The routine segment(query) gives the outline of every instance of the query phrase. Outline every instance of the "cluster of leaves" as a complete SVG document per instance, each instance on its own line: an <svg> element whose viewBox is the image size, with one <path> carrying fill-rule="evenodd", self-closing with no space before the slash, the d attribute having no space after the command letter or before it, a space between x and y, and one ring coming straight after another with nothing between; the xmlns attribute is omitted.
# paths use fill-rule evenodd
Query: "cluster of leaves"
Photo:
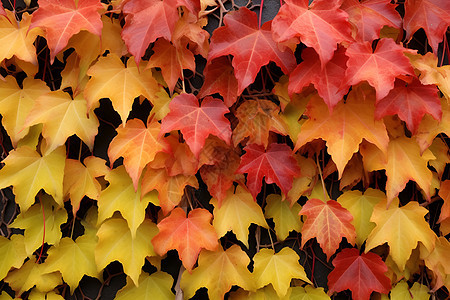
<svg viewBox="0 0 450 300"><path fill-rule="evenodd" d="M61 299L82 290L85 277L96 278L105 288L112 262L119 261L128 283L117 292L116 299L165 299L206 295L213 299L323 299L346 294L355 299L369 299L372 291L383 299L428 299L430 294L445 295L450 286L450 244L446 237L450 232L450 194L448 136L450 132L450 67L442 65L449 50L446 37L450 19L450 3L446 0L399 1L379 0L285 0L274 19L261 25L262 3L259 18L252 3L240 8L232 1L180 0L38 0L39 7L28 6L18 13L15 0L10 9L0 9L0 58L3 77L0 83L0 112L4 129L3 162L0 177L3 198L0 276L4 298ZM20 212L7 219L8 199L12 194ZM211 35L204 28L219 23Z"/></svg>

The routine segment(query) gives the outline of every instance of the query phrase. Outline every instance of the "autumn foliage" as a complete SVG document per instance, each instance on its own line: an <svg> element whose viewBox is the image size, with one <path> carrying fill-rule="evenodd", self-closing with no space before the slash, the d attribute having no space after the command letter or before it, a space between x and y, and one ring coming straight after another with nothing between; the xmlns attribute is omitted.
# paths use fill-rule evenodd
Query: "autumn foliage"
<svg viewBox="0 0 450 300"><path fill-rule="evenodd" d="M0 11L0 110L2 127L0 273L0 299L97 299L180 299L201 298L220 299L413 299L446 298L450 289L450 179L449 174L450 96L449 37L450 0L288 0L241 4L236 0L42 0L34 1L4 1ZM278 11L268 22L261 22L268 5Z"/></svg>

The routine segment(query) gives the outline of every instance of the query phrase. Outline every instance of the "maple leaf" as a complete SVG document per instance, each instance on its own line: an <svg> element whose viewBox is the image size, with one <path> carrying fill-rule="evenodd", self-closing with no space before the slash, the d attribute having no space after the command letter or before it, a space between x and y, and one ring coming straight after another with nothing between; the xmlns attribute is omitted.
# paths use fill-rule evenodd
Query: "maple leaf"
<svg viewBox="0 0 450 300"><path fill-rule="evenodd" d="M165 218L157 224L159 233L151 240L155 251L158 255L162 256L172 249L176 249L184 267L191 273L193 267L202 248L212 251L215 251L219 245L216 233L214 227L210 224L212 216L207 210L198 208L190 211L187 218L182 208L178 207L171 211L169 216Z"/></svg>
<svg viewBox="0 0 450 300"><path fill-rule="evenodd" d="M9 226L12 228L17 228L24 229L24 237L25 249L27 256L29 256L44 243L51 244L58 244L62 235L60 228L61 225L67 221L67 214L65 210L57 207L56 206L53 200L50 196L44 194L39 196L41 204L37 203L32 206L26 211L22 211L17 217ZM43 217L45 214L45 225Z"/></svg>
<svg viewBox="0 0 450 300"><path fill-rule="evenodd" d="M337 49L337 44L344 42L352 42L350 26L347 13L339 8L341 1L329 1L323 0L315 1L308 7L309 0L292 1L294 0L287 0L282 7L273 21L273 33L275 41L280 42L284 42L294 38L299 39L307 46L314 48L320 58L322 69L326 63L332 59L334 51Z"/></svg>
<svg viewBox="0 0 450 300"><path fill-rule="evenodd" d="M63 178L65 162L65 147L59 147L52 152L42 156L37 152L28 146L22 146L10 152L8 156L2 161L5 165L0 171L0 188L5 188L12 185L15 196L15 201L19 206L22 212L27 211L30 206L34 203L36 194L42 189L47 193L53 196L56 202L63 207Z"/></svg>
<svg viewBox="0 0 450 300"><path fill-rule="evenodd" d="M30 26L30 30L36 27L42 28L46 33L46 38L50 52L51 63L53 63L55 57L60 51L64 49L71 37L82 30L86 30L100 37L101 36L102 24L99 12L103 7L99 0L81 0L77 1L69 0L61 0L57 1L49 0L39 0L39 8L32 14L32 21Z"/></svg>
<svg viewBox="0 0 450 300"><path fill-rule="evenodd" d="M441 182L439 193L439 197L443 199L444 203L442 207L441 206L440 215L438 221L438 223L440 223L445 220L445 219L450 218L450 180L446 180Z"/></svg>
<svg viewBox="0 0 450 300"><path fill-rule="evenodd" d="M65 282L69 285L71 294L72 294L84 275L95 277L100 276L95 263L94 254L94 250L97 242L89 236L79 236L74 242L71 238L67 237L62 238L57 246L51 247L48 251L48 256L44 263L45 267L43 272L45 273L60 272Z"/></svg>
<svg viewBox="0 0 450 300"><path fill-rule="evenodd" d="M126 14L125 20L126 22L122 32L122 37L128 47L128 51L134 56L137 65L151 42L152 44L157 38L162 37L170 41L177 21L179 17L176 4L176 0L131 0L126 2L123 8L123 13Z"/></svg>
<svg viewBox="0 0 450 300"><path fill-rule="evenodd" d="M204 183L210 188L208 189L211 194L218 202L218 206L220 207L223 200L226 196L228 191L232 186L234 181L244 181L241 174L236 174L235 172L238 168L240 164L240 158L239 154L227 145L221 139L216 138L215 140L207 139L205 146L201 152L200 159L205 156L211 161L201 167L199 171Z"/></svg>
<svg viewBox="0 0 450 300"><path fill-rule="evenodd" d="M206 58L209 51L209 38L210 36L208 32L202 28L204 24L201 19L198 19L196 15L193 14L186 10L183 10L183 14L176 24L172 37L172 42L176 48L182 47L187 48L195 54L200 55Z"/></svg>
<svg viewBox="0 0 450 300"><path fill-rule="evenodd" d="M66 159L64 172L63 187L64 195L68 195L70 197L70 201L72 205L72 210L75 215L79 208L82 198L86 196L92 199L98 199L101 191L101 184L94 178L104 176L110 171L105 165L106 161L100 158L93 156L91 156L84 159L83 163L77 160L70 159Z"/></svg>
<svg viewBox="0 0 450 300"><path fill-rule="evenodd" d="M272 218L275 224L275 229L276 235L279 241L282 241L286 239L291 231L301 232L302 223L298 217L300 211L302 207L297 203L293 203L290 207L287 201L282 201L282 197L280 195L272 194L267 196L266 200L265 215L268 218Z"/></svg>
<svg viewBox="0 0 450 300"><path fill-rule="evenodd" d="M376 224L376 226L367 238L365 252L367 252L377 246L387 242L390 249L389 254L400 270L404 270L406 262L410 256L413 249L417 247L418 242L421 242L430 253L433 250L435 245L436 235L430 228L424 217L429 211L414 201L409 202L404 206L398 208L398 197L387 207L387 201L382 201L374 207L374 211L370 220Z"/></svg>
<svg viewBox="0 0 450 300"><path fill-rule="evenodd" d="M419 29L423 28L428 38L428 41L432 48L434 53L438 54L438 44L443 40L445 32L450 24L450 4L448 1L438 0L409 0L405 2L405 13L403 22L403 26L406 31L406 39L411 39L413 34Z"/></svg>
<svg viewBox="0 0 450 300"><path fill-rule="evenodd" d="M3 280L12 267L19 269L23 264L24 260L27 256L25 248L24 236L19 234L13 234L9 239L3 236L0 236L0 253L2 260L0 263L0 278Z"/></svg>
<svg viewBox="0 0 450 300"><path fill-rule="evenodd" d="M342 175L346 164L350 160L354 153L358 151L359 145L364 139L373 144L386 153L389 140L384 123L380 120L374 120L374 96L372 90L365 87L353 88L349 94L346 102L339 102L334 109L331 115L328 114L326 105L317 95L311 98L308 104L306 113L309 118L301 127L294 150L295 151L308 142L319 138L326 140L327 150L337 167L340 178Z"/></svg>
<svg viewBox="0 0 450 300"><path fill-rule="evenodd" d="M22 87L21 89L12 76L6 76L4 81L0 81L0 113L2 116L2 123L11 139L13 146L17 146L18 141L27 135L30 129L24 126L25 121L28 114L32 108L36 98L51 91L43 81L29 77L25 78L22 83Z"/></svg>
<svg viewBox="0 0 450 300"><path fill-rule="evenodd" d="M372 51L372 47L370 42L353 43L346 49L346 54L349 58L346 69L344 82L350 85L355 85L360 82L365 80L376 89L376 100L378 101L387 96L390 90L394 89L394 84L395 78L401 75L414 75L414 71L407 57L403 54L406 49L401 46L396 44L392 39L384 38L379 40L374 51Z"/></svg>
<svg viewBox="0 0 450 300"><path fill-rule="evenodd" d="M25 262L21 268L11 271L8 275L4 280L19 295L35 286L35 290L36 289L41 292L48 292L52 290L62 283L61 276L59 272L48 273L46 274L44 270L45 266L42 264L38 264L34 258L32 258Z"/></svg>
<svg viewBox="0 0 450 300"><path fill-rule="evenodd" d="M371 222L370 221L373 211L375 205L385 198L385 194L379 190L369 188L363 193L359 191L348 191L343 193L337 200L339 204L340 204L352 214L353 220L351 221L355 228L357 236L356 237L356 243L360 248L370 233L375 227L375 223Z"/></svg>
<svg viewBox="0 0 450 300"><path fill-rule="evenodd" d="M230 108L236 101L238 96L238 82L234 74L234 70L228 57L219 57L206 65L203 74L205 78L201 89L198 95L199 99L200 98L217 93L223 97L225 105Z"/></svg>
<svg viewBox="0 0 450 300"><path fill-rule="evenodd" d="M334 54L331 60L327 62L325 66L321 68L320 58L312 48L303 49L302 56L303 62L299 64L289 77L289 93L299 93L312 82L317 90L319 95L322 97L331 112L336 105L343 97L347 92L350 85L345 82L342 75L345 71L348 58L345 54L345 47L339 47Z"/></svg>
<svg viewBox="0 0 450 300"><path fill-rule="evenodd" d="M159 67L170 91L172 92L179 78L184 80L183 69L188 69L195 72L195 62L193 53L188 49L182 46L176 47L166 40L164 39L158 39L154 44L153 48L154 54L150 58L146 67L149 68Z"/></svg>
<svg viewBox="0 0 450 300"><path fill-rule="evenodd" d="M225 26L219 28L214 31L211 40L210 49L207 60L210 61L221 56L228 55L233 55L233 59L232 63L238 83L238 94L241 94L246 87L253 83L260 68L272 61L276 63L286 75L295 68L295 58L291 50L280 51L277 44L272 38L271 21L264 23L259 29L257 15L245 7L241 7L238 11L233 11L227 14L224 19Z"/></svg>
<svg viewBox="0 0 450 300"><path fill-rule="evenodd" d="M221 206L218 205L218 201L214 198L209 201L214 207L213 215L214 215L213 225L219 237L224 236L228 231L232 231L236 236L247 248L249 248L248 239L249 231L248 229L251 223L255 224L268 229L269 227L265 219L261 208L253 199L252 195L239 185L233 194L233 189L229 189L226 197L222 202Z"/></svg>
<svg viewBox="0 0 450 300"><path fill-rule="evenodd" d="M248 137L247 144L255 144L267 146L269 142L269 130L280 134L287 135L286 125L279 115L279 108L276 104L268 100L258 99L255 101L252 100L243 102L237 109L235 115L238 118L239 122L233 131L233 135L232 139L235 146L237 146L240 142Z"/></svg>
<svg viewBox="0 0 450 300"><path fill-rule="evenodd" d="M308 200L299 213L299 215L306 215L307 217L302 228L302 238L301 247L303 247L308 240L315 237L326 255L328 259L333 255L338 248L342 238L345 237L350 244L355 244L356 234L355 228L351 223L353 217L349 211L341 206L336 200L330 200L325 203L324 201L313 198Z"/></svg>
<svg viewBox="0 0 450 300"><path fill-rule="evenodd" d="M88 118L87 113L86 100L80 95L75 96L73 100L69 94L59 90L45 94L36 99L33 107L26 118L24 126L29 126L41 123L43 124L42 136L47 140L47 147L46 152L49 153L66 142L67 138L75 133L80 139L86 143L89 149L93 150L95 136L97 135L99 123L95 115Z"/></svg>
<svg viewBox="0 0 450 300"><path fill-rule="evenodd" d="M148 300L161 300L170 299L174 298L171 288L173 283L173 279L170 275L162 271L158 271L150 275L144 272L139 276L139 284L135 286L134 283L127 281L127 285L118 291L116 295L115 299L120 300L133 300L137 299Z"/></svg>
<svg viewBox="0 0 450 300"><path fill-rule="evenodd" d="M160 125L155 119L149 118L147 122L147 126L139 119L129 119L126 124L122 125L117 128L117 135L111 142L108 149L108 155L111 161L114 162L120 157L124 158L123 163L133 182L133 187L137 190L142 171L147 164L154 160L156 154L161 151L169 151L168 146L160 136Z"/></svg>
<svg viewBox="0 0 450 300"><path fill-rule="evenodd" d="M264 177L267 184L276 183L281 189L281 190L285 196L291 188L294 176L299 176L300 170L292 154L292 150L285 144L272 143L268 147L266 151L263 146L252 144L247 145L243 150L247 152L241 157L241 163L236 173L248 173L247 178L247 185L255 200L261 189L263 177Z"/></svg>
<svg viewBox="0 0 450 300"><path fill-rule="evenodd" d="M405 188L406 184L409 180L414 180L424 192L427 199L431 199L431 190L432 172L427 168L428 161L435 159L434 155L427 149L421 156L419 147L414 140L403 136L392 140L390 140L387 153L388 155L386 167L385 166L387 178L386 189L387 198L389 203Z"/></svg>
<svg viewBox="0 0 450 300"><path fill-rule="evenodd" d="M151 70L139 70L133 59L128 59L126 68L117 55L111 53L104 57L100 57L98 61L85 73L91 77L84 90L84 95L87 102L88 110L98 107L100 98L109 98L114 108L119 114L124 126L135 98L141 95L151 100L153 94L159 91L158 85L152 74Z"/></svg>
<svg viewBox="0 0 450 300"><path fill-rule="evenodd" d="M138 286L142 267L146 257L155 255L152 245L149 240L157 234L157 229L156 225L147 219L142 222L136 230L135 234L133 235L124 219L120 218L112 218L102 223L97 233L98 241L95 250L95 261L97 266L97 270L102 270L111 262L118 260L123 266L124 271L132 280L134 285Z"/></svg>
<svg viewBox="0 0 450 300"><path fill-rule="evenodd" d="M413 82L407 84L400 80L396 80L394 88L386 97L382 99L376 104L375 117L376 119L380 119L387 115L397 114L401 120L405 121L408 128L413 134L415 134L423 117L426 113L430 114L433 118L439 121L441 120L442 114L441 105L436 86L432 85L422 85L418 79L413 79Z"/></svg>
<svg viewBox="0 0 450 300"><path fill-rule="evenodd" d="M381 257L373 253L362 253L360 256L359 249L347 248L339 252L333 260L333 266L335 267L328 276L328 285L331 292L339 292L349 288L352 292L352 298L359 300L369 300L371 292L376 291L384 294L388 294L391 288L391 280L385 274L388 270L386 264L382 261Z"/></svg>
<svg viewBox="0 0 450 300"><path fill-rule="evenodd" d="M198 188L198 182L195 176L190 175L186 176L182 174L171 176L168 175L166 169L154 169L148 168L142 180L141 194L145 195L155 189L158 193L159 205L162 210L164 215L167 215L173 208L179 204L183 197L185 188L187 185Z"/></svg>
<svg viewBox="0 0 450 300"><path fill-rule="evenodd" d="M30 14L24 13L20 22L16 20L15 12L8 11L5 15L6 18L0 18L0 42L3 46L0 51L0 61L11 58L14 55L21 60L29 62L35 65L37 64L36 51L33 44L38 34L42 35L41 29L35 28L30 30L31 18Z"/></svg>
<svg viewBox="0 0 450 300"><path fill-rule="evenodd" d="M448 263L450 258L450 242L444 237L442 236L436 239L435 248L430 252L422 246L421 247L421 259L424 259L426 267L434 272L436 278L436 282L432 291L436 291L444 285L446 277L450 272L450 264Z"/></svg>
<svg viewBox="0 0 450 300"><path fill-rule="evenodd" d="M224 116L229 110L220 99L209 97L204 98L200 106L196 97L192 94L181 94L173 99L169 104L170 112L162 121L160 134L162 135L173 130L180 130L194 155L198 158L200 153L209 134L215 135L223 140L230 145L231 131L229 120Z"/></svg>
<svg viewBox="0 0 450 300"><path fill-rule="evenodd" d="M330 298L321 287L315 288L310 285L306 285L305 287L298 286L290 287L287 294L287 299L312 300L330 300Z"/></svg>
<svg viewBox="0 0 450 300"><path fill-rule="evenodd" d="M246 253L240 249L239 245L233 245L225 251L220 248L216 251L201 250L198 261L198 267L194 269L191 273L184 272L182 276L180 285L187 298L193 297L196 291L202 287L207 287L210 299L223 299L225 293L229 291L233 285L240 286L247 290L255 290L252 275L247 268L250 260ZM226 276L221 276L221 274L226 274ZM221 269L220 273L216 271Z"/></svg>
<svg viewBox="0 0 450 300"><path fill-rule="evenodd" d="M341 6L341 9L347 12L349 16L349 21L354 25L354 33L353 35L358 42L364 42L366 41L371 42L376 39L380 38L380 32L383 26L387 26L399 29L402 23L401 17L395 9L395 5L391 4L389 0L365 0L361 2L357 0L344 0Z"/></svg>
<svg viewBox="0 0 450 300"><path fill-rule="evenodd" d="M145 210L150 202L157 203L156 197L152 194L148 194L142 197L140 186L136 191L135 188L123 165L110 171L104 178L109 182L109 186L102 191L98 199L98 219L97 224L99 224L109 217L112 217L115 211L119 211L128 224L133 238L134 238L138 227L145 221Z"/></svg>
<svg viewBox="0 0 450 300"><path fill-rule="evenodd" d="M429 115L424 115L424 116L419 126L415 136L418 143L422 154L427 148L430 147L435 137L440 133L450 134L450 106L448 102L443 98L441 98L442 116L441 120L439 121Z"/></svg>
<svg viewBox="0 0 450 300"><path fill-rule="evenodd" d="M269 284L271 284L280 298L285 296L290 285L292 278L297 278L311 284L311 282L308 278L303 268L299 262L299 256L292 248L285 247L276 253L271 249L261 249L254 257L254 268L253 272L256 288L261 288Z"/></svg>
<svg viewBox="0 0 450 300"><path fill-rule="evenodd" d="M300 174L301 173L299 177L294 178L293 184L291 189L286 196L286 200L289 201L291 206L295 205L298 199L303 195L310 192L313 189L315 180L317 180L318 172L316 162L311 158L306 158L300 155L301 154L296 154L295 157L299 166L302 166Z"/></svg>

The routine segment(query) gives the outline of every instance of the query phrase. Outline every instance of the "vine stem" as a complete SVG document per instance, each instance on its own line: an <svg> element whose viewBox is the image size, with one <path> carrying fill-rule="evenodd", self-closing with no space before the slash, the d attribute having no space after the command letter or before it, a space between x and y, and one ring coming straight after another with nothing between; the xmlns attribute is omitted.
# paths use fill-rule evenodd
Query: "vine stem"
<svg viewBox="0 0 450 300"><path fill-rule="evenodd" d="M37 262L39 262L42 256L45 242L46 224L46 220L44 208L41 197L39 195L39 201L41 205L43 217L43 236L41 248L39 256L37 260Z"/></svg>
<svg viewBox="0 0 450 300"><path fill-rule="evenodd" d="M327 194L325 186L323 177L321 168L319 163L318 156L317 154L316 157L316 162L318 169L322 185L323 192L324 196L324 201L326 201L328 197L327 198Z"/></svg>
<svg viewBox="0 0 450 300"><path fill-rule="evenodd" d="M264 2L264 0L261 0L259 15L259 20L258 29L261 27L262 13Z"/></svg>

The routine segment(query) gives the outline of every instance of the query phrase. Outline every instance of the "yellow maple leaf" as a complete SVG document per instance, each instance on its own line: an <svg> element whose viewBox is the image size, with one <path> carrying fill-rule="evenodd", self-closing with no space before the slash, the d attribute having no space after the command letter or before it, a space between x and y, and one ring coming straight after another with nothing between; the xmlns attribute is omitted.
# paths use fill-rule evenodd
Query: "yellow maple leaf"
<svg viewBox="0 0 450 300"><path fill-rule="evenodd" d="M312 140L321 138L326 141L328 151L336 165L339 173L339 179L342 176L345 166L355 152L359 151L359 145L364 139L369 142L375 145L386 154L389 140L383 120L374 120L375 100L374 90L366 86L359 86L350 92L346 102L340 101L334 109L330 116L327 105L324 102L318 95L313 96L307 106L307 114L310 118L302 125L295 148L296 150Z"/></svg>
<svg viewBox="0 0 450 300"><path fill-rule="evenodd" d="M304 287L297 286L289 288L288 293L287 295L288 299L295 300L330 300L330 297L325 293L324 289L320 287L316 288L310 285L308 285Z"/></svg>
<svg viewBox="0 0 450 300"><path fill-rule="evenodd" d="M50 273L59 271L62 275L64 281L69 285L71 294L72 294L84 275L100 278L95 261L94 254L94 250L96 246L96 240L84 235L79 237L75 241L68 237L63 237L57 246L52 246L48 251L48 257L42 266L45 266L42 273Z"/></svg>
<svg viewBox="0 0 450 300"><path fill-rule="evenodd" d="M421 156L419 147L414 139L403 136L389 141L387 162L386 167L387 182L386 183L386 190L388 205L404 188L409 180L414 180L424 192L427 199L431 199L431 190L432 172L427 168L428 161L436 159L430 150L425 150Z"/></svg>
<svg viewBox="0 0 450 300"><path fill-rule="evenodd" d="M367 252L372 249L387 242L390 248L389 253L393 260L397 265L402 272L413 250L420 241L429 252L433 250L435 245L436 235L430 228L429 224L425 221L424 217L429 211L416 202L412 201L402 207L398 207L399 203L398 198L395 198L387 209L387 201L380 201L375 207L370 221L376 223L376 227L372 231L367 238L365 252Z"/></svg>
<svg viewBox="0 0 450 300"><path fill-rule="evenodd" d="M52 152L42 156L34 150L25 145L10 152L8 156L4 159L5 166L0 171L0 188L4 188L12 185L16 203L20 206L21 211L24 212L34 203L36 194L42 189L47 193L53 196L55 200L60 206L64 206L63 201L63 177L65 162L65 147L59 147Z"/></svg>
<svg viewBox="0 0 450 300"><path fill-rule="evenodd" d="M119 211L128 224L133 238L135 237L137 229L145 221L145 210L150 202L158 205L158 201L154 193L151 193L144 195L141 200L141 190L139 186L137 191L135 191L132 181L125 169L123 165L122 165L108 173L104 178L109 181L109 185L106 189L102 191L98 199L98 225L106 219L112 217L115 211Z"/></svg>
<svg viewBox="0 0 450 300"><path fill-rule="evenodd" d="M127 285L118 291L115 298L117 300L134 300L138 299L143 300L164 300L175 299L175 295L172 293L171 289L173 282L173 278L168 274L164 272L158 271L150 275L144 272L139 276L139 285L135 287L134 283L127 280Z"/></svg>
<svg viewBox="0 0 450 300"><path fill-rule="evenodd" d="M43 81L29 77L25 78L22 83L22 87L21 89L12 76L6 76L4 81L0 81L0 113L2 116L2 123L11 139L13 146L16 146L20 139L26 136L29 130L24 126L26 118L33 106L35 99L44 94L51 91Z"/></svg>
<svg viewBox="0 0 450 300"><path fill-rule="evenodd" d="M282 201L281 195L273 194L267 196L266 200L265 215L268 218L273 218L275 225L275 230L278 240L282 241L286 239L291 231L295 231L300 232L303 224L298 216L302 206L295 202L294 202L291 207L287 201Z"/></svg>
<svg viewBox="0 0 450 300"><path fill-rule="evenodd" d="M22 267L18 269L11 271L8 275L4 280L5 282L9 283L10 287L20 295L34 286L38 291L43 292L48 292L54 289L58 285L62 284L62 280L60 272L47 273L47 275L44 271L44 265L36 263L35 259L31 257L31 259L24 263Z"/></svg>
<svg viewBox="0 0 450 300"><path fill-rule="evenodd" d="M359 191L348 191L338 197L337 201L353 215L353 219L351 222L354 226L357 234L356 239L357 244L360 248L370 233L375 227L375 223L370 222L374 206L386 197L382 191L369 188L363 193Z"/></svg>
<svg viewBox="0 0 450 300"><path fill-rule="evenodd" d="M138 70L133 57L129 59L126 68L117 55L110 53L108 56L100 58L94 65L90 67L86 74L91 77L84 90L84 95L87 101L88 110L98 107L100 98L110 98L113 108L118 112L124 126L131 109L135 98L141 95L150 100L155 93L159 91L158 85L156 81L152 76L151 70L144 70L143 66Z"/></svg>
<svg viewBox="0 0 450 300"><path fill-rule="evenodd" d="M182 276L180 285L187 298L193 297L196 291L202 287L206 287L208 290L209 299L223 299L226 292L230 290L233 285L239 286L247 290L254 291L255 289L251 274L247 267L250 262L250 260L246 253L240 249L239 245L233 245L225 251L221 248L216 251L202 250L199 256L198 267L193 270L192 273L184 272Z"/></svg>
<svg viewBox="0 0 450 300"><path fill-rule="evenodd" d="M226 198L222 201L222 205L219 207L217 199L212 198L210 202L214 207L213 215L214 215L213 225L219 237L224 236L228 231L232 231L236 235L237 239L244 243L247 248L249 247L248 242L249 226L253 223L265 228L269 228L260 206L253 200L253 196L246 190L240 186L238 186L234 194L232 188L228 189Z"/></svg>
<svg viewBox="0 0 450 300"><path fill-rule="evenodd" d="M26 119L25 126L29 126L42 123L43 127L42 135L47 140L47 152L51 152L57 147L64 144L69 136L75 134L86 143L89 149L93 150L95 136L97 135L99 123L95 115L88 118L87 113L86 101L81 95L77 95L73 100L69 94L59 90L43 95L36 99L33 107Z"/></svg>
<svg viewBox="0 0 450 300"><path fill-rule="evenodd" d="M31 22L31 16L28 12L23 13L21 21L17 21L15 13L11 11L7 10L7 18L0 18L0 43L3 47L0 47L0 61L11 58L14 54L18 58L36 65L37 63L36 50L33 44L38 34L39 35L43 35L43 31L38 28L29 29Z"/></svg>
<svg viewBox="0 0 450 300"><path fill-rule="evenodd" d="M141 269L145 261L145 257L150 256L156 256L150 241L158 232L158 227L147 218L137 229L133 238L132 233L128 227L126 221L121 218L112 218L103 223L97 232L98 242L95 251L95 261L99 271L106 267L109 263L117 260L122 263L124 271L132 280L137 287L139 284L139 277L141 273Z"/></svg>
<svg viewBox="0 0 450 300"><path fill-rule="evenodd" d="M24 262L24 260L27 256L25 250L25 246L24 239L23 235L15 234L8 238L0 236L0 256L2 258L0 262L0 279L4 278L12 267L16 268L20 268Z"/></svg>
<svg viewBox="0 0 450 300"><path fill-rule="evenodd" d="M24 235L25 248L27 256L31 255L44 242L48 244L58 244L62 234L60 228L61 224L67 221L67 214L65 209L57 207L52 198L46 194L38 195L41 203L37 203L27 210L20 213L17 217L10 225L10 227L23 229L25 230ZM45 229L45 239L43 238ZM44 217L45 219L45 227L44 224Z"/></svg>
<svg viewBox="0 0 450 300"><path fill-rule="evenodd" d="M276 253L271 249L261 249L254 257L254 268L253 272L256 288L261 288L271 283L279 297L284 297L288 290L292 278L297 278L311 284L311 282L306 275L304 268L300 265L298 254L291 248L286 247Z"/></svg>
<svg viewBox="0 0 450 300"><path fill-rule="evenodd" d="M441 236L436 241L435 248L430 252L425 248L421 244L421 259L424 259L426 267L431 270L434 274L435 279L435 283L433 289L435 291L442 287L445 283L446 277L450 272L450 243L445 237Z"/></svg>
<svg viewBox="0 0 450 300"><path fill-rule="evenodd" d="M72 210L75 215L78 210L81 201L84 196L86 196L97 201L101 191L101 184L94 178L104 176L109 172L109 168L105 165L106 161L98 157L91 156L84 159L83 164L78 160L70 159L66 159L64 174L63 187L64 195L69 196L72 206Z"/></svg>

